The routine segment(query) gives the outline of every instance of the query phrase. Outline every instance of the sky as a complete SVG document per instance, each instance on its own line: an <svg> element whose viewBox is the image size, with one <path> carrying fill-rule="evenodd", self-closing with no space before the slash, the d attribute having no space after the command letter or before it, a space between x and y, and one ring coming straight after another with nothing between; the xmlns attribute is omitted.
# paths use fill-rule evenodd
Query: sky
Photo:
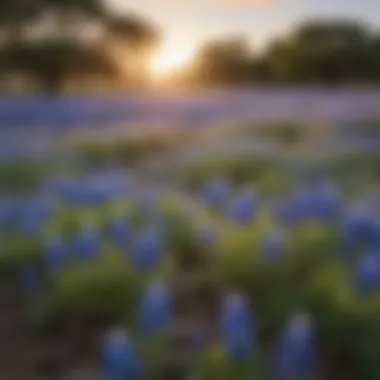
<svg viewBox="0 0 380 380"><path fill-rule="evenodd" d="M311 18L328 17L345 17L366 22L375 28L380 28L380 0L186 0L107 0L111 7L121 11L132 11L156 23L161 28L163 35L163 57L171 55L172 60L176 50L178 58L193 54L202 42L231 35L243 35L248 37L254 49L261 50L269 40L287 31L298 22Z"/></svg>

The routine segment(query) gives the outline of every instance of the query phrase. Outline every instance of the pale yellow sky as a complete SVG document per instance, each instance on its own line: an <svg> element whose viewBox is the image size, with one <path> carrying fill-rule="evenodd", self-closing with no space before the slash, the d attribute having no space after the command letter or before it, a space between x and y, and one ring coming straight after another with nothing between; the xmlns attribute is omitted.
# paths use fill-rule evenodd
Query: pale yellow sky
<svg viewBox="0 0 380 380"><path fill-rule="evenodd" d="M270 39L278 35L285 33L296 24L306 19L326 17L344 17L367 21L372 25L380 25L380 0L132 0L106 0L110 6L118 11L131 11L156 23L162 30L163 36L161 60L157 65L164 65L165 58L173 63L185 61L188 56L193 55L197 48L206 40L225 37L232 34L246 36L251 40L255 50L261 50Z"/></svg>
<svg viewBox="0 0 380 380"><path fill-rule="evenodd" d="M131 11L154 21L162 28L164 33L169 40L175 39L191 45L198 44L205 39L232 33L236 34L241 33L245 34L252 38L257 46L261 46L271 37L288 29L296 23L307 18L318 17L346 17L365 20L375 25L380 25L380 0L106 0L112 7L118 10Z"/></svg>

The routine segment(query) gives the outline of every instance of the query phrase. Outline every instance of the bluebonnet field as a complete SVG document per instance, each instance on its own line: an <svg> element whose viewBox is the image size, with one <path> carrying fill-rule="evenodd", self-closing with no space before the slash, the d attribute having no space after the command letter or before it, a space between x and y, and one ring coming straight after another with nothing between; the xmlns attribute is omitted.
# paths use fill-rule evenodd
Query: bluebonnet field
<svg viewBox="0 0 380 380"><path fill-rule="evenodd" d="M202 148L198 156L184 159L183 149L190 143L176 140L165 146L172 154L162 165L168 176L152 179L143 168L145 149L137 166L127 153L131 146L123 145L118 157L112 144L94 159L81 153L82 146L63 155L52 149L47 157L31 159L27 146L20 156L1 162L0 232L1 240L0 271L2 278L15 280L27 306L28 327L38 336L63 330L68 338L74 326L77 336L94 327L102 332L94 347L96 377L105 380L189 378L202 379L285 379L300 380L331 379L380 379L380 202L379 194L380 160L378 151L343 143L354 125L363 139L379 138L380 134L374 111L379 98L377 94L343 93L329 98L324 93L290 97L265 91L260 95L244 94L210 100L164 106L158 100L152 101L151 114L141 110L145 100L55 100L46 112L45 100L1 101L0 123L8 128L22 128L24 139L40 127L53 126L72 129L128 123L133 116L155 120L164 123L172 116L171 124L194 126L212 124L209 117L236 124L236 128L210 149ZM297 121L328 124L328 142L335 141L334 149L321 149L316 140L301 136L283 139L280 119L293 120L300 105L304 112ZM253 149L240 149L233 137L241 132L240 124L244 124L244 138L256 143L273 142L276 150L264 152ZM265 122L278 123L273 136L263 136L254 127Z"/></svg>
<svg viewBox="0 0 380 380"><path fill-rule="evenodd" d="M135 95L87 97L75 95L57 98L12 96L0 98L1 155L18 149L21 155L20 144L26 149L32 150L32 144L24 144L20 141L25 134L35 142L35 154L42 154L46 149L48 138L53 138L52 131L59 132L73 130L83 130L88 131L129 125L147 125L151 127L157 125L188 127L229 123L292 121L296 120L302 123L345 124L353 120L367 120L379 116L379 101L380 95L378 90L304 90L287 88L279 89L265 89L233 92L229 91L211 91L196 95L188 94L160 96L148 95Z"/></svg>

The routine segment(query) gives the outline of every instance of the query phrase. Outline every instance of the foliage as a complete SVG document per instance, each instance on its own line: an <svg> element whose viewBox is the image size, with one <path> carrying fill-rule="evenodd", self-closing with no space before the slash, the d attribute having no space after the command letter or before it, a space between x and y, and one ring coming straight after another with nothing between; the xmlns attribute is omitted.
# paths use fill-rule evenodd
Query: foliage
<svg viewBox="0 0 380 380"><path fill-rule="evenodd" d="M42 242L38 239L29 238L20 233L14 233L7 231L1 231L0 236L2 242L0 252L0 275L11 274L15 274L20 266L24 263L28 263L42 267L42 257L43 247Z"/></svg>
<svg viewBox="0 0 380 380"><path fill-rule="evenodd" d="M197 363L196 368L196 374L201 378L207 380L215 379L216 378L226 380L232 378L240 380L251 378L259 378L265 380L269 378L265 360L260 353L256 353L253 357L243 361L233 360L228 358L223 348L220 344L216 343L208 347Z"/></svg>
<svg viewBox="0 0 380 380"><path fill-rule="evenodd" d="M4 75L17 75L22 74L32 80L36 86L46 93L55 94L61 91L65 80L70 79L82 80L87 77L95 76L110 79L116 78L121 79L120 65L106 45L116 43L119 50L124 51L130 59L141 55L139 51L144 47L144 55L141 60L140 64L144 61L147 51L151 50L157 40L157 33L154 27L139 18L120 15L116 15L108 10L104 3L98 0L63 1L48 0L36 2L19 0L15 2L5 0L0 9L0 33L4 36L0 52L0 66ZM44 23L47 11L50 15L50 21L55 29L43 37L29 38L28 28L32 25L39 25ZM87 38L82 33L95 23L106 31L94 41ZM132 45L127 47L129 41ZM129 81L133 76L129 75Z"/></svg>
<svg viewBox="0 0 380 380"><path fill-rule="evenodd" d="M5 162L0 163L0 187L2 190L3 194L7 194L12 196L25 193L32 193L40 189L48 175L50 171L49 167L46 163L36 162L32 164L28 161L24 160L19 161Z"/></svg>
<svg viewBox="0 0 380 380"><path fill-rule="evenodd" d="M190 164L182 170L182 176L184 183L192 188L197 188L209 178L224 178L230 181L235 185L249 182L253 182L266 172L276 166L277 162L275 158L269 156L267 157L253 153L234 153L230 154L210 156Z"/></svg>
<svg viewBox="0 0 380 380"><path fill-rule="evenodd" d="M273 40L263 54L256 56L249 49L242 39L228 39L206 43L204 47L199 53L197 70L193 78L203 83L219 84L264 82L287 83L322 83L328 85L351 83L367 83L378 82L380 78L380 63L379 37L366 26L360 23L346 19L337 19L329 20L318 19L305 22L295 27L290 34L279 39Z"/></svg>
<svg viewBox="0 0 380 380"><path fill-rule="evenodd" d="M59 91L65 78L75 76L92 75L101 74L112 75L116 73L115 63L100 50L91 46L86 46L75 41L70 41L52 40L50 41L40 41L33 43L27 42L23 42L4 47L1 52L0 61L4 71L11 71L16 70L30 74L47 92L55 93Z"/></svg>

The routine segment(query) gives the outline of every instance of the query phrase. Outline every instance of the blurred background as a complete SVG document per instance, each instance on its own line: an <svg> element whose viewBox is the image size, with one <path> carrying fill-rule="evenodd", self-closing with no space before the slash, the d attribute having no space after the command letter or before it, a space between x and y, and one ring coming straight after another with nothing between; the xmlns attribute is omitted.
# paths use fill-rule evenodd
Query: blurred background
<svg viewBox="0 0 380 380"><path fill-rule="evenodd" d="M175 2L151 0L134 5L122 0L96 1L19 1L3 1L1 13L1 42L2 88L4 92L35 93L50 95L80 92L99 93L172 87L177 90L198 87L249 87L261 85L355 86L374 86L379 80L379 54L378 5L372 0L367 0L359 5L354 2L314 2L280 1L275 3L255 2L226 2L216 1L197 2L191 5L179 0Z"/></svg>
<svg viewBox="0 0 380 380"><path fill-rule="evenodd" d="M0 0L0 380L323 380L380 380L380 3L376 0L228 0L140 0Z"/></svg>

